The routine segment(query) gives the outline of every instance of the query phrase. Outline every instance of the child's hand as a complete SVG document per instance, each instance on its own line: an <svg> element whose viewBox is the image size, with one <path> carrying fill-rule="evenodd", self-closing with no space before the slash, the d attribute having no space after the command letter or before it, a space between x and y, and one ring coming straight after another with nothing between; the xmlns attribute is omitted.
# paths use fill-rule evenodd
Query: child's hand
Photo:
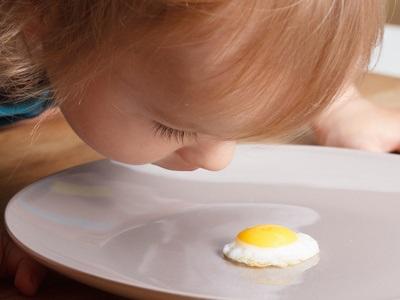
<svg viewBox="0 0 400 300"><path fill-rule="evenodd" d="M12 242L7 233L1 230L0 237L0 276L4 278L9 277L14 277L14 283L16 288L24 295L31 296L35 294L44 278L46 273L46 269L27 255L27 254L20 249Z"/></svg>
<svg viewBox="0 0 400 300"><path fill-rule="evenodd" d="M362 98L353 87L344 97L334 104L318 118L314 125L315 133L318 143L329 146L354 148L376 152L387 152L400 151L400 110L379 107Z"/></svg>

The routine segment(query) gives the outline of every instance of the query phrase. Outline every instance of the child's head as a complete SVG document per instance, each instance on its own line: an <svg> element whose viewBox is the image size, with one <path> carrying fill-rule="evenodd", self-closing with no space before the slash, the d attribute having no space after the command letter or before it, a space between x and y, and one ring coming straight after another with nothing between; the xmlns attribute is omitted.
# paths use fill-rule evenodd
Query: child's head
<svg viewBox="0 0 400 300"><path fill-rule="evenodd" d="M380 0L251 0L241 1L219 0L141 0L21 1L11 0L1 7L1 31L0 83L8 94L23 96L32 94L49 81L64 114L74 129L89 145L110 158L131 163L153 162L170 168L189 169L199 167L218 169L228 163L232 155L235 140L275 137L289 134L303 127L361 73L379 36L383 13Z"/></svg>

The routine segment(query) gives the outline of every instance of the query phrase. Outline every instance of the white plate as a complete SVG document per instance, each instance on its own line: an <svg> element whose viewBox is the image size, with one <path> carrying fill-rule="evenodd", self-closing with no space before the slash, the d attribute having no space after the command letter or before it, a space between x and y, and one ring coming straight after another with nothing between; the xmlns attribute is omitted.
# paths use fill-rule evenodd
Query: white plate
<svg viewBox="0 0 400 300"><path fill-rule="evenodd" d="M202 170L187 173L163 170L155 166L128 166L106 161L97 162L71 169L36 182L19 193L10 202L6 211L6 222L10 233L16 242L47 265L67 275L97 287L122 295L144 299L177 299L190 297L208 299L400 299L400 176L400 156L387 154L371 154L358 151L299 146L255 146L240 146L232 164L224 171L215 173ZM222 259L221 247L233 239L236 233L243 228L260 223L278 223L311 235L320 243L320 261L313 260L290 269L255 269L240 267Z"/></svg>

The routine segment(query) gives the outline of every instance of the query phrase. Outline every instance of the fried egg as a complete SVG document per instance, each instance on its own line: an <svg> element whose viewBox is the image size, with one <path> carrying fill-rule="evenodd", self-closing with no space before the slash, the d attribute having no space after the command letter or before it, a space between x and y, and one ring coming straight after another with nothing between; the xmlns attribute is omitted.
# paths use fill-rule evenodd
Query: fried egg
<svg viewBox="0 0 400 300"><path fill-rule="evenodd" d="M270 224L265 224L248 228L240 232L234 241L224 246L223 253L228 259L253 267L265 267L270 266L281 267L285 267L297 264L306 260L318 254L319 250L318 244L313 238L306 234L302 233L297 233L283 226Z"/></svg>

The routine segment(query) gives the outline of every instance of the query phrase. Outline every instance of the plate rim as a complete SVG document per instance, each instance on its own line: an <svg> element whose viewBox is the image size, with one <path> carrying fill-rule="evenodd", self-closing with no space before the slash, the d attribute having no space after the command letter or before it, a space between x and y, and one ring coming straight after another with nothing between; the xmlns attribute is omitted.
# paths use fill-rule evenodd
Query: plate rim
<svg viewBox="0 0 400 300"><path fill-rule="evenodd" d="M70 167L65 169L43 177L31 183L16 193L8 202L4 214L4 218L6 230L10 237L17 245L34 258L48 267L68 277L99 289L126 297L132 297L132 291L139 293L149 299L183 299L192 299L196 300L205 299L217 299L226 300L226 297L216 297L211 295L205 294L194 293L162 288L142 283L140 287L136 284L130 284L117 279L113 279L108 277L84 271L61 263L56 260L44 256L31 248L18 239L14 233L10 224L10 210L13 202L24 192L34 185L57 175L93 164L97 164L106 161L126 167L128 165L105 159L98 160ZM300 148L301 150L320 151L327 153L332 153L339 152L349 154L361 154L376 158L384 156L391 159L395 158L398 154L386 153L375 153L359 150L330 147L326 147L305 145L279 145L249 144L253 147L269 149L291 149ZM115 287L104 289L103 285L111 282ZM250 145L244 145L245 147Z"/></svg>

